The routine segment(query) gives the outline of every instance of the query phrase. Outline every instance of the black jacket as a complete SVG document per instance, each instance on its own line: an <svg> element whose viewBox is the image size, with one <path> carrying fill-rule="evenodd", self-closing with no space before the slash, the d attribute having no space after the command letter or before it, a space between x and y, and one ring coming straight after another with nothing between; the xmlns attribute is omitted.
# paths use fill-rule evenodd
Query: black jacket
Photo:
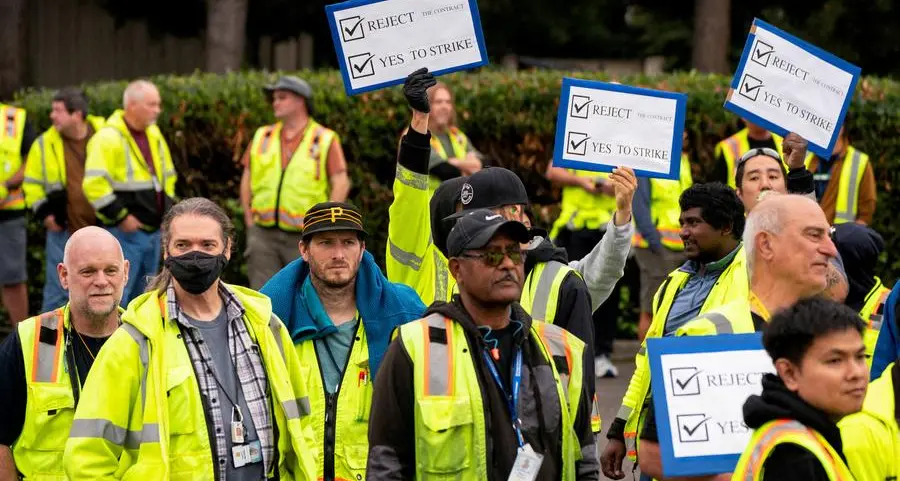
<svg viewBox="0 0 900 481"><path fill-rule="evenodd" d="M778 419L793 419L819 432L846 463L842 450L841 436L837 425L823 412L805 402L795 393L787 389L782 380L775 375L767 374L762 379L763 390L760 396L751 396L745 403L743 409L744 419L747 426L755 430L770 421ZM791 444L784 444L775 448L763 464L764 473L763 481L830 481L818 458L804 448Z"/></svg>
<svg viewBox="0 0 900 481"><path fill-rule="evenodd" d="M415 401L413 364L399 336L391 344L376 376L369 428L370 449L366 477L373 480L415 480ZM537 480L560 480L562 430L560 412L561 408L551 368L530 335L531 318L517 304L513 304L513 319L522 323L524 328L515 334L514 340L523 350L523 370L519 409L524 437L536 452L545 455ZM464 328L481 389L485 410L488 481L502 481L507 479L516 456L517 444L504 395L493 380L480 352L485 347L482 335L456 295L451 303L435 302L425 314L438 313L453 319ZM576 466L579 480L599 480L599 464L590 423L590 401L586 385L583 389L575 426L584 458ZM585 358L585 365L593 360Z"/></svg>

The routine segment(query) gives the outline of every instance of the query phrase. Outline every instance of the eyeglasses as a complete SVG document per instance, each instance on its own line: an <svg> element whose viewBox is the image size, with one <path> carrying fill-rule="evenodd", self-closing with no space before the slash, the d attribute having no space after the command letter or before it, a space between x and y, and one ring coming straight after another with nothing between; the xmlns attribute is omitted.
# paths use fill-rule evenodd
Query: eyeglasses
<svg viewBox="0 0 900 481"><path fill-rule="evenodd" d="M480 252L464 252L458 256L461 257L475 259L480 259L487 265L491 267L497 267L502 263L505 257L508 257L514 264L518 265L524 263L524 255L519 247L511 246L504 250L487 250Z"/></svg>
<svg viewBox="0 0 900 481"><path fill-rule="evenodd" d="M755 148L748 151L742 155L737 164L740 165L752 158L758 156L766 156L776 160L780 163L782 160L781 155L776 151L770 148Z"/></svg>

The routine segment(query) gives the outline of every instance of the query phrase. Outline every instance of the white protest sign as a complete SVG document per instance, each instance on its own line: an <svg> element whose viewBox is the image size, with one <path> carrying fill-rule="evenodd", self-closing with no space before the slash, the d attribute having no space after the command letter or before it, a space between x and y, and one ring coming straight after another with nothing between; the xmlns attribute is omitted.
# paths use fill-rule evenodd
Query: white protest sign
<svg viewBox="0 0 900 481"><path fill-rule="evenodd" d="M860 68L755 18L724 106L727 109L782 136L794 131L809 141L809 150L826 158L830 157L861 71Z"/></svg>
<svg viewBox="0 0 900 481"><path fill-rule="evenodd" d="M476 0L353 0L326 6L326 11L346 91L350 95L403 83L406 76L421 67L428 67L435 75L481 66L488 62Z"/></svg>
<svg viewBox="0 0 900 481"><path fill-rule="evenodd" d="M558 111L553 166L600 172L610 172L617 166L631 167L641 176L674 179L679 178L682 139L687 96L683 94L659 91L601 82L564 78Z"/></svg>
<svg viewBox="0 0 900 481"><path fill-rule="evenodd" d="M762 348L759 334L693 337L679 337L648 340L648 352L650 356L653 395L664 474L668 476L687 476L731 472L752 436L752 431L744 424L742 411L744 403L749 396L760 393L762 375L774 372L773 362Z"/></svg>

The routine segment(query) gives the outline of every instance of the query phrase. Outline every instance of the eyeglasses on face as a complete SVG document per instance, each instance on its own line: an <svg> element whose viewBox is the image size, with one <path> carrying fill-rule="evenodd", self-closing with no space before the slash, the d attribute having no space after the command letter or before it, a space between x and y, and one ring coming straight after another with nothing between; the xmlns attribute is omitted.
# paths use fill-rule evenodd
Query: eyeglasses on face
<svg viewBox="0 0 900 481"><path fill-rule="evenodd" d="M524 260L524 255L519 246L509 246L505 250L497 249L493 249L478 251L468 251L458 255L461 257L475 259L480 259L487 265L491 267L497 267L502 263L505 257L509 257L512 262L517 265L522 264Z"/></svg>

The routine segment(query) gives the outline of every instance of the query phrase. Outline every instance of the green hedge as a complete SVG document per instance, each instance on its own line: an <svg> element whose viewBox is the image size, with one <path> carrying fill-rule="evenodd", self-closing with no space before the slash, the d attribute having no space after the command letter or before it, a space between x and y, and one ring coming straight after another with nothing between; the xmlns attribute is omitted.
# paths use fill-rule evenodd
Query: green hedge
<svg viewBox="0 0 900 481"><path fill-rule="evenodd" d="M207 196L228 207L238 226L239 241L226 278L233 282L245 282L243 225L238 200L240 157L257 127L272 121L271 112L260 87L278 77L276 73L248 72L224 75L198 74L184 77L162 76L150 79L160 87L165 111L158 122L170 145L180 177L178 196ZM552 152L560 83L563 75L602 80L610 79L609 75L554 72L516 72L486 70L447 76L443 79L455 90L459 123L490 162L519 172L537 204L551 205L558 200L558 194L542 176ZM297 72L314 86L315 119L340 133L354 185L351 197L366 213L367 228L372 234L368 247L380 262L383 258L398 135L410 118L399 86L347 98L338 71ZM892 282L900 269L900 224L891 222L891 211L900 211L900 201L891 196L900 168L900 84L886 79L867 78L860 82L851 110L856 120L850 131L855 145L871 155L880 190L875 226L884 236L887 244L881 275ZM686 127L696 174L701 180L709 169L714 143L738 129L738 118L721 108L730 78L692 73L680 73L662 76L628 76L615 79L625 84L689 93ZM43 231L34 221L29 232L29 264L32 304L37 309L43 277ZM120 106L125 81L85 85L94 113L107 115ZM41 130L48 128L51 90L29 90L18 93L16 103L27 109ZM539 211L545 222L552 221L552 206Z"/></svg>

